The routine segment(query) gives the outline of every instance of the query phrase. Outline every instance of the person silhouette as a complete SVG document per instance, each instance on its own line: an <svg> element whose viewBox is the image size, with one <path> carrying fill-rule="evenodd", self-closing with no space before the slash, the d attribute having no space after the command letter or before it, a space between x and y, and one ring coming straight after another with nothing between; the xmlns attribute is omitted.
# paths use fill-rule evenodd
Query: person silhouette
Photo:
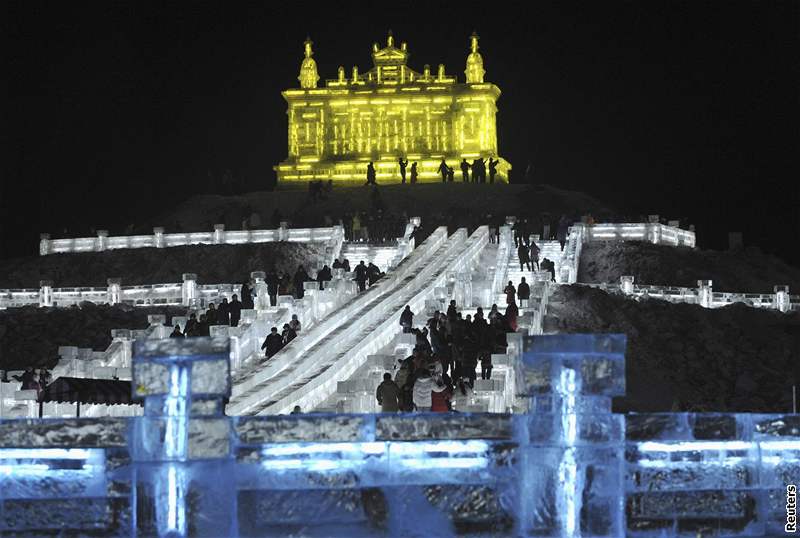
<svg viewBox="0 0 800 538"><path fill-rule="evenodd" d="M415 162L411 164L410 177L410 183L414 185L417 181L418 174L417 169L417 163Z"/></svg>
<svg viewBox="0 0 800 538"><path fill-rule="evenodd" d="M447 181L447 178L449 167L446 162L444 158L442 158L441 162L437 170L441 175L442 177L442 181L443 183Z"/></svg>
<svg viewBox="0 0 800 538"><path fill-rule="evenodd" d="M408 160L405 160L401 157L399 160L400 173L401 177L401 183L405 185L406 179L406 168L408 164Z"/></svg>
<svg viewBox="0 0 800 538"><path fill-rule="evenodd" d="M454 180L454 172L455 174L454 168L448 166L447 175L448 182L453 182Z"/></svg>
<svg viewBox="0 0 800 538"><path fill-rule="evenodd" d="M367 181L364 185L377 185L376 180L376 173L374 165L371 160L367 167Z"/></svg>
<svg viewBox="0 0 800 538"><path fill-rule="evenodd" d="M460 170L461 168L463 182L469 182L469 172L470 166L466 159L467 158L463 158L461 163L460 164Z"/></svg>
<svg viewBox="0 0 800 538"><path fill-rule="evenodd" d="M497 172L497 165L499 162L499 160L493 160L490 156L489 163L489 184L493 184L495 180L495 176Z"/></svg>
<svg viewBox="0 0 800 538"><path fill-rule="evenodd" d="M474 183L478 183L478 182L480 178L480 170L479 159L474 159L472 165L471 163L472 181Z"/></svg>

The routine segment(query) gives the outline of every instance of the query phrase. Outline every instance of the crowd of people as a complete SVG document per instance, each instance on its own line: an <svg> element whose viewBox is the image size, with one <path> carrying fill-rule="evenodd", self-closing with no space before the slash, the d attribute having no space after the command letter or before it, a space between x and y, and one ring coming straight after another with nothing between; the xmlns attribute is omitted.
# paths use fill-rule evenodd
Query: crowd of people
<svg viewBox="0 0 800 538"><path fill-rule="evenodd" d="M20 390L36 390L40 396L46 387L52 380L52 375L47 368L40 368L38 372L35 368L29 366L20 374L10 376L14 380L21 383ZM8 372L3 370L0 376L0 382L12 382L8 377Z"/></svg>
<svg viewBox="0 0 800 538"><path fill-rule="evenodd" d="M488 183L494 183L496 177L499 161L490 157L488 161L481 158L474 159L470 164L465 157L459 164L462 178L462 182L487 183L487 169L488 171ZM398 161L399 173L401 184L405 184L408 170L409 184L416 184L418 180L417 162L413 162L409 169L409 161L401 157ZM442 182L454 182L455 169L449 165L443 157L436 172L442 176ZM366 171L366 181L365 186L369 185L374 186L378 185L377 180L377 173L373 162L369 161ZM314 188L322 189L322 181L319 187ZM331 184L329 188L333 189Z"/></svg>
<svg viewBox="0 0 800 538"><path fill-rule="evenodd" d="M482 379L491 379L492 365L491 354L504 352L507 345L506 334L515 331L518 312L515 304L502 314L496 305L492 305L490 312L484 316L483 308L478 308L474 316L468 315L464 316L458 311L455 301L451 301L446 312L435 311L422 328L414 327L413 321L415 315L408 306L402 311L400 323L405 334L415 334L415 346L411 355L397 363L394 374L386 372L383 381L376 390L376 398L383 412L410 411L426 411L443 412L464 409L471 400L478 367Z"/></svg>

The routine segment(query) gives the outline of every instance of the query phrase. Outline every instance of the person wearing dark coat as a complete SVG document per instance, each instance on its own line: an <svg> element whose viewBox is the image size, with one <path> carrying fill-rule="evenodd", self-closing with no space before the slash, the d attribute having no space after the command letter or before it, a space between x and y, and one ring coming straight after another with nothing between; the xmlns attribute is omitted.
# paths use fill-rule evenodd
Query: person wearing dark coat
<svg viewBox="0 0 800 538"><path fill-rule="evenodd" d="M234 327L237 326L241 318L241 312L243 305L238 299L237 295L233 293L232 299L229 305L230 326Z"/></svg>
<svg viewBox="0 0 800 538"><path fill-rule="evenodd" d="M197 324L196 313L191 313L189 319L184 328L184 335L187 337L198 336L197 331Z"/></svg>
<svg viewBox="0 0 800 538"><path fill-rule="evenodd" d="M521 281L517 289L517 295L520 301L524 300L528 300L530 297L530 288L524 277L521 277Z"/></svg>
<svg viewBox="0 0 800 538"><path fill-rule="evenodd" d="M254 303L252 293L251 282L246 282L242 284L241 291L241 301L243 309L254 309Z"/></svg>
<svg viewBox="0 0 800 538"><path fill-rule="evenodd" d="M404 184L406 183L406 168L408 164L408 160L405 160L401 157L399 160L399 164L401 179L401 183Z"/></svg>
<svg viewBox="0 0 800 538"><path fill-rule="evenodd" d="M400 317L400 324L403 328L403 333L410 333L413 325L413 318L414 314L411 310L409 305L407 304Z"/></svg>
<svg viewBox="0 0 800 538"><path fill-rule="evenodd" d="M283 329L281 336L282 340L282 345L284 346L288 344L297 337L297 333L291 328L289 324L284 324Z"/></svg>
<svg viewBox="0 0 800 538"><path fill-rule="evenodd" d="M506 295L506 303L511 304L515 302L516 289L511 281L509 281L508 284L504 290L504 292Z"/></svg>
<svg viewBox="0 0 800 538"><path fill-rule="evenodd" d="M441 162L437 170L437 172L441 174L443 183L447 181L448 171L449 173L449 167L446 162L444 158L442 158Z"/></svg>
<svg viewBox="0 0 800 538"><path fill-rule="evenodd" d="M318 272L317 276L317 280L319 283L319 289L322 290L324 289L324 282L332 281L332 273L331 269L328 265L324 265L324 267Z"/></svg>
<svg viewBox="0 0 800 538"><path fill-rule="evenodd" d="M462 178L463 182L469 182L469 174L470 166L465 157L460 164L460 168L462 173Z"/></svg>
<svg viewBox="0 0 800 538"><path fill-rule="evenodd" d="M355 268L355 279L358 285L359 291L364 291L366 288L366 282L368 278L368 269L363 260Z"/></svg>
<svg viewBox="0 0 800 538"><path fill-rule="evenodd" d="M265 357L269 358L276 354L282 347L283 343L281 335L277 331L277 327L272 327L270 334L266 338L261 347L261 349L265 349Z"/></svg>
<svg viewBox="0 0 800 538"><path fill-rule="evenodd" d="M536 243L532 241L530 247L530 258L532 266L537 270L540 270L539 257L540 249Z"/></svg>
<svg viewBox="0 0 800 538"><path fill-rule="evenodd" d="M36 375L34 369L31 367L27 367L24 372L20 375L15 375L11 377L14 379L22 383L21 390L30 390L35 387L36 381Z"/></svg>
<svg viewBox="0 0 800 538"><path fill-rule="evenodd" d="M301 299L304 297L304 290L303 286L304 282L311 280L310 277L306 271L303 266L299 266L294 276L293 281L295 289L295 297Z"/></svg>
<svg viewBox="0 0 800 538"><path fill-rule="evenodd" d="M494 183L496 174L497 172L497 165L499 162L499 160L493 160L490 156L489 163L489 183L492 184Z"/></svg>
<svg viewBox="0 0 800 538"><path fill-rule="evenodd" d="M180 331L180 326L176 324L173 331L170 335L169 337L172 338L183 338L184 334Z"/></svg>
<svg viewBox="0 0 800 538"><path fill-rule="evenodd" d="M381 408L381 412L399 412L401 396L401 389L392 379L391 373L386 372L383 377L383 382L377 387L376 394L376 398Z"/></svg>
<svg viewBox="0 0 800 538"><path fill-rule="evenodd" d="M569 226L569 222L566 216L562 215L558 223L557 232L557 238L563 251L566 243L568 232Z"/></svg>
<svg viewBox="0 0 800 538"><path fill-rule="evenodd" d="M370 286L372 286L375 282L381 278L382 274L379 268L371 262L367 267L367 274Z"/></svg>
<svg viewBox="0 0 800 538"><path fill-rule="evenodd" d="M267 289L270 300L270 306L277 306L277 297L279 289L279 279L275 273L270 273L266 281L267 285Z"/></svg>
<svg viewBox="0 0 800 538"><path fill-rule="evenodd" d="M220 325L226 325L226 326L230 324L230 305L227 298L223 298L222 301L217 309L217 324Z"/></svg>
<svg viewBox="0 0 800 538"><path fill-rule="evenodd" d="M457 317L457 309L455 300L451 300L449 305L447 311L446 315L448 319L453 320Z"/></svg>
<svg viewBox="0 0 800 538"><path fill-rule="evenodd" d="M367 181L364 185L377 185L376 180L376 173L374 163L370 162L367 167L366 178L367 176Z"/></svg>
<svg viewBox="0 0 800 538"><path fill-rule="evenodd" d="M524 243L520 242L518 249L518 255L520 266L520 271L524 270L524 266L527 266L527 270L531 271L530 261L528 248L526 247Z"/></svg>
<svg viewBox="0 0 800 538"><path fill-rule="evenodd" d="M196 334L193 336L210 336L209 324L207 320L206 315L202 314L200 317L195 330Z"/></svg>
<svg viewBox="0 0 800 538"><path fill-rule="evenodd" d="M418 174L417 167L417 163L415 162L411 164L410 175L410 183L413 184L417 183Z"/></svg>
<svg viewBox="0 0 800 538"><path fill-rule="evenodd" d="M206 320L209 326L216 325L217 323L217 312L214 303L210 303L207 311L206 312Z"/></svg>

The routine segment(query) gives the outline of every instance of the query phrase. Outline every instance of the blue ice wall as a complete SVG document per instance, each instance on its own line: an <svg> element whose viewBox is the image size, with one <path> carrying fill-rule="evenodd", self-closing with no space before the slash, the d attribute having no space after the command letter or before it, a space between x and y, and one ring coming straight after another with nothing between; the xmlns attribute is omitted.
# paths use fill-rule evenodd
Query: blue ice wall
<svg viewBox="0 0 800 538"><path fill-rule="evenodd" d="M123 536L538 536L774 536L783 534L786 517L786 485L800 482L800 419L797 415L697 414L612 415L610 398L624 394L624 335L558 335L527 337L516 360L517 393L530 401L527 414L487 414L304 415L228 418L222 412L224 399L230 394L227 341L210 338L136 343L133 374L133 395L144 400L145 416L129 419L0 420L0 532L3 536L82 535Z"/></svg>

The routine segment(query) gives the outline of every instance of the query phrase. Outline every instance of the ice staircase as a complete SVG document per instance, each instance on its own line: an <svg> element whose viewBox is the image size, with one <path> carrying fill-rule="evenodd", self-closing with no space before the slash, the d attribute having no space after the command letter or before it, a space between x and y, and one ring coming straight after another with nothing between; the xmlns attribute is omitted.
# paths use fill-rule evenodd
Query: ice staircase
<svg viewBox="0 0 800 538"><path fill-rule="evenodd" d="M352 270L363 260L367 266L370 262L379 267L382 272L386 272L390 267L391 261L395 258L398 249L398 245L372 245L368 243L354 242L347 242L343 247L340 255L340 259L348 259Z"/></svg>
<svg viewBox="0 0 800 538"><path fill-rule="evenodd" d="M396 333L398 316L405 305L410 305L414 311L424 309L425 300L433 295L435 289L444 285L449 272L463 269L472 264L488 241L488 229L482 226L469 238L463 228L448 238L446 228L440 227L391 274L314 329L312 337L293 349L289 346L270 360L259 373L234 385L232 397L226 410L229 415L254 414L276 414L288 412L297 404L304 409L313 409L321 404L336 391L338 381L348 379L371 355L376 354L392 340Z"/></svg>

